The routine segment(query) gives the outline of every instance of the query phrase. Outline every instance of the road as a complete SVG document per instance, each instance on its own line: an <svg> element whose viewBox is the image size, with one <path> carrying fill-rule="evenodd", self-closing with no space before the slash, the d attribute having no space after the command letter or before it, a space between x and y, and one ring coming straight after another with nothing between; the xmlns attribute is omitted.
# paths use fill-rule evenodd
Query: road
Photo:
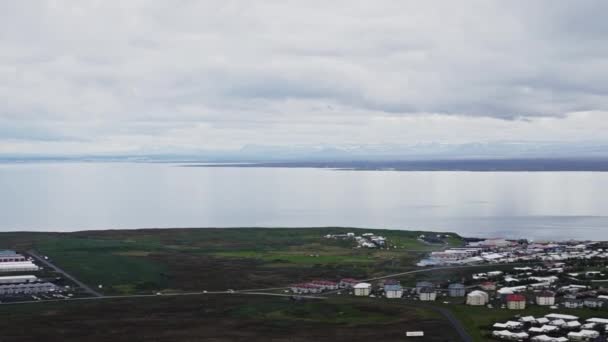
<svg viewBox="0 0 608 342"><path fill-rule="evenodd" d="M70 280L76 284L80 287L86 292L90 295L96 297L103 297L103 295L80 281L66 272L66 271L60 268L47 260L32 250L27 253L44 265L53 269L57 272L62 274L66 278Z"/></svg>
<svg viewBox="0 0 608 342"><path fill-rule="evenodd" d="M281 297L292 297L293 295L280 293L264 292L289 289L286 287L280 287L257 289L247 289L232 291L208 291L198 292L176 293L149 294L135 295L106 296L96 291L67 273L67 272L43 258L34 251L28 251L29 254L43 264L62 274L89 293L92 297L61 299L43 300L37 301L34 303L46 302L79 301L84 301L114 299L142 298L155 297L186 296L215 295L233 295L237 294L242 295L270 296ZM473 340L461 323L448 309L427 304L423 304L411 301L411 305L423 307L433 310L439 313L448 320L451 326L456 330L462 341L467 342L472 342ZM361 280L366 282L398 277L406 275L444 270L450 270L488 267L492 265L465 265L459 266L433 267L403 272ZM3 303L1 305L30 304L34 302L31 301L25 301L21 302ZM297 296L306 299L326 299L329 297L315 296ZM326 295L335 293L342 290L337 290L324 293ZM515 266L523 263L515 263L507 265Z"/></svg>

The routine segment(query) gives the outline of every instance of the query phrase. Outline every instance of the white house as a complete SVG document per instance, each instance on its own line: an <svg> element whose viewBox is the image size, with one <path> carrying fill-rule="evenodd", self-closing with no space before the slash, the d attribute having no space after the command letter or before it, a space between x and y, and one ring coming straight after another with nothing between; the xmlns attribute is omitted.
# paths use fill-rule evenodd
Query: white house
<svg viewBox="0 0 608 342"><path fill-rule="evenodd" d="M436 298L436 292L434 289L430 288L424 288L420 290L419 295L419 299L422 301L434 301Z"/></svg>
<svg viewBox="0 0 608 342"><path fill-rule="evenodd" d="M487 304L489 300L489 297L487 293L482 291L477 290L470 292L467 296L466 303L467 305L478 306L482 306Z"/></svg>
<svg viewBox="0 0 608 342"><path fill-rule="evenodd" d="M353 286L355 296L369 296L371 292L372 285L368 283L359 283Z"/></svg>
<svg viewBox="0 0 608 342"><path fill-rule="evenodd" d="M550 291L542 291L536 295L536 301L537 305L544 306L550 306L555 305L555 293L554 293Z"/></svg>
<svg viewBox="0 0 608 342"><path fill-rule="evenodd" d="M571 332L567 335L569 340L574 341L587 341L599 337L599 332L598 332L594 330L582 330L578 332Z"/></svg>

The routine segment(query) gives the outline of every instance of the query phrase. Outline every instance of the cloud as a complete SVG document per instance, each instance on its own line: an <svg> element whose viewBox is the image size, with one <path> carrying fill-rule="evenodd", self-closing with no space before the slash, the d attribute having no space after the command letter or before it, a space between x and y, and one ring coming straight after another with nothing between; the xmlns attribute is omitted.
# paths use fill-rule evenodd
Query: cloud
<svg viewBox="0 0 608 342"><path fill-rule="evenodd" d="M602 16L608 9L605 1L472 1L465 3L434 1L321 2L271 1L248 3L233 1L135 1L123 2L79 1L0 2L0 120L0 140L60 140L87 141L82 150L103 150L124 142L143 148L160 143L219 147L263 143L271 136L274 144L310 142L363 143L425 139L459 121L469 127L448 135L451 140L491 139L490 134L477 134L491 123L509 133L509 139L531 139L588 138L587 132L608 109L608 45L602 43L608 33L608 25ZM543 118L565 122L577 113L596 113L574 132L564 127L530 136L527 132L543 123ZM417 131L393 122L414 121ZM395 127L403 130L409 138L395 136ZM388 121L397 126L382 126Z"/></svg>

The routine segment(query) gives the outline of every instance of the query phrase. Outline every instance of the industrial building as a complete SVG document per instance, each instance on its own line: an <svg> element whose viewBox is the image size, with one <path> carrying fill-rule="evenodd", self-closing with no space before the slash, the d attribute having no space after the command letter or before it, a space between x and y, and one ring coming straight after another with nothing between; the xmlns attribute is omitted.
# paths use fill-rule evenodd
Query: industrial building
<svg viewBox="0 0 608 342"><path fill-rule="evenodd" d="M38 271L39 267L32 262L30 261L23 261L21 262L4 262L0 263L0 272L23 272Z"/></svg>
<svg viewBox="0 0 608 342"><path fill-rule="evenodd" d="M43 283L15 284L0 285L0 295L7 295L30 294L34 294L51 292L56 291L60 288L55 285L51 283L45 282Z"/></svg>
<svg viewBox="0 0 608 342"><path fill-rule="evenodd" d="M9 262L20 262L27 261L26 257L13 251L7 250L0 252L0 263Z"/></svg>
<svg viewBox="0 0 608 342"><path fill-rule="evenodd" d="M38 281L37 277L33 275L20 275L16 276L4 276L0 277L0 284L9 284L28 283L33 283Z"/></svg>

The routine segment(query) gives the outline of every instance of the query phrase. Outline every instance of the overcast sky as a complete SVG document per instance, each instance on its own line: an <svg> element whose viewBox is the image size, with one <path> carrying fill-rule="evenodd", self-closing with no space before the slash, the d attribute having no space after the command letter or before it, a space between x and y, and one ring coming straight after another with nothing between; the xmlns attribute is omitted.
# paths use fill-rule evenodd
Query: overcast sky
<svg viewBox="0 0 608 342"><path fill-rule="evenodd" d="M505 141L608 142L608 1L400 1L135 1L0 1L0 154L39 153L98 153L233 149L248 145L310 145L453 143Z"/></svg>

